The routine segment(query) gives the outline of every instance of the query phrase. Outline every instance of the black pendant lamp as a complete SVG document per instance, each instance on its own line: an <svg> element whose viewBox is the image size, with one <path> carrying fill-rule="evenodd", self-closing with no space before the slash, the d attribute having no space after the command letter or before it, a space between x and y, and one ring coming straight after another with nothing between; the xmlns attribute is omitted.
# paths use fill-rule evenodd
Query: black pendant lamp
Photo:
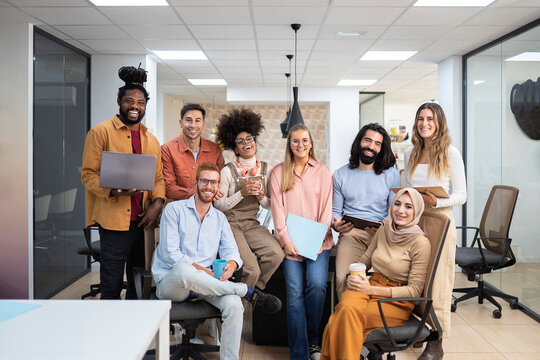
<svg viewBox="0 0 540 360"><path fill-rule="evenodd" d="M289 84L290 78L290 73L285 73L285 75L287 79L287 108L286 117L284 121L280 123L280 128L282 135L283 139L287 137L286 133L287 125L289 120L290 112L290 82Z"/></svg>
<svg viewBox="0 0 540 360"><path fill-rule="evenodd" d="M287 136L291 128L298 124L304 124L304 122L300 109L298 102L297 72L297 32L301 26L301 24L291 24L291 28L295 31L295 52L294 56L295 62L295 85L293 88L293 104L291 109L289 113L287 124L286 131L283 135L285 137Z"/></svg>
<svg viewBox="0 0 540 360"><path fill-rule="evenodd" d="M285 74L287 81L286 87L287 91L287 108L286 117L284 121L280 123L280 129L282 134L282 138L286 138L287 136L287 127L291 111L290 102L291 95L290 97L291 81L290 77L291 75L291 61L293 57L293 55L286 55L287 58L289 62L289 73L285 73Z"/></svg>

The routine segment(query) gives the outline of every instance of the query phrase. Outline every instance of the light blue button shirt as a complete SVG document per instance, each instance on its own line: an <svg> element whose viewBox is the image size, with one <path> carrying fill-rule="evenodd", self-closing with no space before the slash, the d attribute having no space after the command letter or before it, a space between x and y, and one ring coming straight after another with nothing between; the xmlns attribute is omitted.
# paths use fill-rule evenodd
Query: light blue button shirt
<svg viewBox="0 0 540 360"><path fill-rule="evenodd" d="M333 176L333 204L332 209L333 215L339 220L346 215L370 221L377 222L387 218L389 206L393 200L395 195L391 188L401 186L400 176L398 172L395 168L388 168L378 175L373 171L362 171L356 168L352 170L346 165L336 170Z"/></svg>
<svg viewBox="0 0 540 360"><path fill-rule="evenodd" d="M167 205L163 211L160 224L160 242L155 251L152 268L154 279L157 283L173 268L175 264L180 262L189 264L196 263L201 266L209 268L218 253L221 259L234 260L240 268L243 264L233 235L225 215L211 205L209 210L201 222L195 208L195 194L189 199L171 202Z"/></svg>

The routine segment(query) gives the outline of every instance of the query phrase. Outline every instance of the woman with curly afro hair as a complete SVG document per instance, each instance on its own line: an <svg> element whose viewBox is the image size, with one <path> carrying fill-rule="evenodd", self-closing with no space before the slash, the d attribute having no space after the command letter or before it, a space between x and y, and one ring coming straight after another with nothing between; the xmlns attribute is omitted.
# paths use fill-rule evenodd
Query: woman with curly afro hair
<svg viewBox="0 0 540 360"><path fill-rule="evenodd" d="M269 171L267 163L256 158L257 146L256 139L264 128L260 115L247 108L232 109L228 114L222 115L219 121L217 138L218 142L226 149L232 150L236 156L236 161L227 164L221 171L221 191L225 194L222 198L214 202L214 206L225 213L236 241L243 263L242 281L249 286L264 289L269 279L281 263L284 257L284 253L276 239L257 221L257 214L260 206L270 210L270 199L267 195L267 182Z"/></svg>

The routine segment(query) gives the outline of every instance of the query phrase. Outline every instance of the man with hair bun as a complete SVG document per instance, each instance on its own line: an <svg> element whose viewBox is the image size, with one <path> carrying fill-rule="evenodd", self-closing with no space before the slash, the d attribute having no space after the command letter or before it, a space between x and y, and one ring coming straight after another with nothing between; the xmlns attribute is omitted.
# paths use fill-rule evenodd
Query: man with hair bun
<svg viewBox="0 0 540 360"><path fill-rule="evenodd" d="M145 266L144 250L144 230L156 228L158 221L158 217L165 199L165 189L162 172L160 145L156 137L150 133L141 121L145 114L146 105L149 98L148 93L142 84L146 81L146 70L130 66L120 68L118 75L125 84L118 89L117 102L119 106L119 113L93 127L87 134L83 153L81 177L86 190L86 226L97 225L99 229L101 250L100 271L101 299L119 299L123 284L124 266L126 270L128 283L125 299L136 299L132 268ZM153 191L142 191L138 189L114 189L100 187L101 151L144 154L157 156L154 187ZM144 206L149 199L150 205Z"/></svg>
<svg viewBox="0 0 540 360"><path fill-rule="evenodd" d="M186 104L181 110L179 123L183 133L178 137L162 145L163 172L165 182L167 199L180 200L187 199L195 194L196 187L195 182L196 168L201 164L205 162L211 162L217 165L220 170L224 167L224 159L220 148L212 141L202 138L201 134L206 122L204 108L198 104ZM219 190L215 198L218 199L222 197L223 193Z"/></svg>

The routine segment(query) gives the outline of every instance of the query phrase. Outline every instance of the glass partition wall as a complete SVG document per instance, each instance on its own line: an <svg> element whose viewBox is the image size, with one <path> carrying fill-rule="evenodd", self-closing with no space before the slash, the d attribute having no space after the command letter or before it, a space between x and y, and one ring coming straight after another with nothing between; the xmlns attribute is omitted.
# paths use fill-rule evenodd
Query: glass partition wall
<svg viewBox="0 0 540 360"><path fill-rule="evenodd" d="M34 35L34 114L33 137L34 231L34 298L49 298L88 271L87 258L77 254L77 250L85 245L82 229L85 224L85 198L80 176L83 146L89 122L89 56L52 37L37 28Z"/></svg>
<svg viewBox="0 0 540 360"><path fill-rule="evenodd" d="M499 184L515 186L520 190L510 230L513 250L517 259L517 265L494 272L483 277L489 284L519 298L519 302L538 315L540 311L540 222L538 218L540 211L540 140L532 139L519 125L510 106L525 102L531 112L529 126L535 126L540 135L540 86L538 82L540 77L540 22L536 21L498 41L464 56L465 105L464 121L466 148L466 160L468 191L468 200L466 204L466 223L470 226L478 226L487 199L492 186ZM521 92L511 91L516 86ZM511 105L511 94L515 100Z"/></svg>

